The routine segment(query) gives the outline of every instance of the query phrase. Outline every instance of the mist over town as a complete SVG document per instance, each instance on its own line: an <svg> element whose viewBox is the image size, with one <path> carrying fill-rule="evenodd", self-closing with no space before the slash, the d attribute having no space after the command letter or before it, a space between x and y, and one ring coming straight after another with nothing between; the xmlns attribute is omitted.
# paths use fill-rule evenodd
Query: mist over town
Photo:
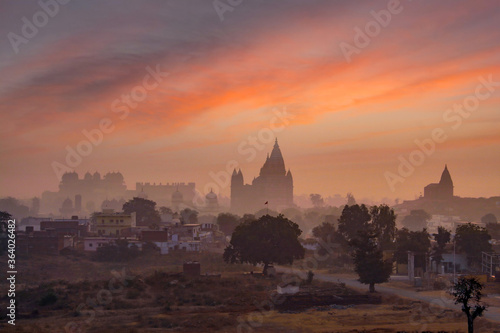
<svg viewBox="0 0 500 333"><path fill-rule="evenodd" d="M219 0L117 1L41 0L32 2L6 1L0 3L0 104L1 139L0 234L0 330L8 332L476 332L497 332L500 324L500 124L499 7L495 1L301 1Z"/></svg>

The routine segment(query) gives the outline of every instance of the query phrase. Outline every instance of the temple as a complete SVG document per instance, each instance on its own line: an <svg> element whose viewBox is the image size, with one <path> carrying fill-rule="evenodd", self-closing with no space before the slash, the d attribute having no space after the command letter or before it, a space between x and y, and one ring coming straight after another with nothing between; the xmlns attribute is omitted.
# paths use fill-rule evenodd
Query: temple
<svg viewBox="0 0 500 333"><path fill-rule="evenodd" d="M293 206L293 179L290 170L286 171L282 154L276 139L273 149L270 155L268 154L266 161L260 170L259 176L253 179L252 184L244 184L244 179L241 170L234 169L231 180L231 211L238 213L253 213L263 208L266 208L265 203L268 202L268 207L273 210L279 210Z"/></svg>
<svg viewBox="0 0 500 333"><path fill-rule="evenodd" d="M424 198L431 200L448 200L453 198L453 182L451 178L450 174L447 168L447 165L445 165L445 169L442 173L441 178L439 183L432 183L424 187Z"/></svg>

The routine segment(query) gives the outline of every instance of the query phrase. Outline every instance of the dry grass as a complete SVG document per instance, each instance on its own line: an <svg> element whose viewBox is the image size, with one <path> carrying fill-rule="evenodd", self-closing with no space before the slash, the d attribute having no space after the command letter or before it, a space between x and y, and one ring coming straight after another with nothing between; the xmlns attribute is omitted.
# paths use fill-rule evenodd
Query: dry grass
<svg viewBox="0 0 500 333"><path fill-rule="evenodd" d="M248 326L255 332L417 332L421 331L444 332L466 332L466 317L457 311L429 308L426 304L393 296L384 296L381 305L358 305L342 309L327 307L318 307L292 313L279 312L265 307L260 311L256 305L270 300L270 293L280 281L254 276L242 275L240 271L257 270L251 266L235 265L225 265L219 255L198 254L194 255L184 253L176 256L163 256L143 257L127 263L108 263L92 262L87 257L36 256L19 260L18 279L27 287L17 292L18 312L16 328L0 322L0 332L62 332L64 327L72 322L87 332L126 332L134 333L157 332L236 332L239 324L242 332L248 332ZM111 270L121 271L124 266L130 277L123 289L112 293L112 298L102 304L95 303L101 292L109 289L109 283L112 278ZM202 264L202 272L223 272L222 278L204 277L191 279L178 275L184 260L199 260ZM497 327L480 317L475 322L477 332L494 332ZM317 290L337 290L340 285L314 280L313 287ZM77 307L86 303L82 310L94 311L95 316L85 324L90 317L83 312L78 314ZM7 298L1 295L0 301L2 309ZM353 291L343 290L338 293L357 293ZM42 299L50 300L43 304Z"/></svg>

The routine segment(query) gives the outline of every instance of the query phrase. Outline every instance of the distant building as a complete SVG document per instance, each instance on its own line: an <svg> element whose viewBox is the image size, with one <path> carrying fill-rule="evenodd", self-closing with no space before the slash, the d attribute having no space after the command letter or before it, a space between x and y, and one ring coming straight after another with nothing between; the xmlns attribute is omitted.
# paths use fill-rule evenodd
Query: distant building
<svg viewBox="0 0 500 333"><path fill-rule="evenodd" d="M104 246L104 245L113 244L114 240L114 239L107 237L86 237L84 240L84 251L88 251L93 252L97 251L98 248Z"/></svg>
<svg viewBox="0 0 500 333"><path fill-rule="evenodd" d="M44 221L40 222L40 230L43 231L53 230L57 235L69 235L73 236L82 237L86 236L88 229L87 231L88 225L80 225L79 220L50 220L48 221Z"/></svg>
<svg viewBox="0 0 500 333"><path fill-rule="evenodd" d="M254 212L265 207L264 205L267 201L270 208L275 210L293 206L293 179L290 170L286 171L284 160L277 141L276 140L270 156L268 156L263 166L260 170L259 176L253 179L252 184L244 184L243 172L234 170L231 179L231 210L239 213Z"/></svg>
<svg viewBox="0 0 500 333"><path fill-rule="evenodd" d="M92 231L96 232L100 236L113 236L115 237L124 236L126 232L136 227L136 213L127 214L122 212L116 213L111 209L106 209L101 213L95 214L93 223L92 227Z"/></svg>
<svg viewBox="0 0 500 333"><path fill-rule="evenodd" d="M193 200L195 196L195 182L183 183L184 182L176 183L170 183L160 184L153 183L153 184L146 182L147 183L136 182L136 188L134 196L138 196L142 192L146 195L148 199L156 202L160 206L164 206L171 207L174 211L178 211L182 209L184 205L193 206Z"/></svg>
<svg viewBox="0 0 500 333"><path fill-rule="evenodd" d="M29 254L35 253L40 254L46 254L55 255L59 254L59 251L65 248L74 248L74 237L69 235L56 234L53 230L45 231L34 231L30 230L29 232L17 235L16 240L16 246L18 253Z"/></svg>
<svg viewBox="0 0 500 333"><path fill-rule="evenodd" d="M106 173L102 178L100 173L96 172L92 174L88 172L81 178L76 172L68 172L62 175L58 191L44 191L38 206L42 213L49 213L60 214L64 217L68 217L76 213L80 215L85 214L90 214L99 209L112 208L117 211L121 210L124 203L134 197L147 198L156 202L158 206L170 206L174 205L173 195L176 191L182 194L182 200L176 204L189 206L193 206L193 199L195 196L195 183L191 182L187 183L179 182L181 183L136 183L135 189L127 190L123 175L119 172L112 172Z"/></svg>
<svg viewBox="0 0 500 333"><path fill-rule="evenodd" d="M449 231L454 232L457 226L462 223L467 223L458 216L454 216L434 214L431 218L427 223L427 230L431 235L438 232L438 227L443 227Z"/></svg>
<svg viewBox="0 0 500 333"><path fill-rule="evenodd" d="M431 200L448 200L453 199L453 182L451 178L450 174L447 168L447 165L445 165L445 169L442 173L441 178L439 183L432 183L424 187L424 198Z"/></svg>

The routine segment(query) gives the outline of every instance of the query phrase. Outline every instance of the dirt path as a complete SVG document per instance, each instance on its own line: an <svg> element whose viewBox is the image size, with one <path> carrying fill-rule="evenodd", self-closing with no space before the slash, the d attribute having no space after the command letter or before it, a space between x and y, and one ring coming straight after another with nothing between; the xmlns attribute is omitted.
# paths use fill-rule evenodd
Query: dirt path
<svg viewBox="0 0 500 333"><path fill-rule="evenodd" d="M437 296L434 292L431 296L425 292L420 292L388 286L381 284L377 284L375 288L377 292L388 294L429 303L433 307L438 307L461 311L461 307L455 304L449 295L444 290ZM368 286L357 281L355 277L348 277L344 275L339 275L319 273L315 273L314 279L331 282L340 282L345 284L346 286L364 291L368 291ZM484 313L483 317L491 321L500 323L500 307L496 307L490 306ZM279 272L299 275L301 278L305 278L307 273L299 270L286 267L276 267Z"/></svg>

